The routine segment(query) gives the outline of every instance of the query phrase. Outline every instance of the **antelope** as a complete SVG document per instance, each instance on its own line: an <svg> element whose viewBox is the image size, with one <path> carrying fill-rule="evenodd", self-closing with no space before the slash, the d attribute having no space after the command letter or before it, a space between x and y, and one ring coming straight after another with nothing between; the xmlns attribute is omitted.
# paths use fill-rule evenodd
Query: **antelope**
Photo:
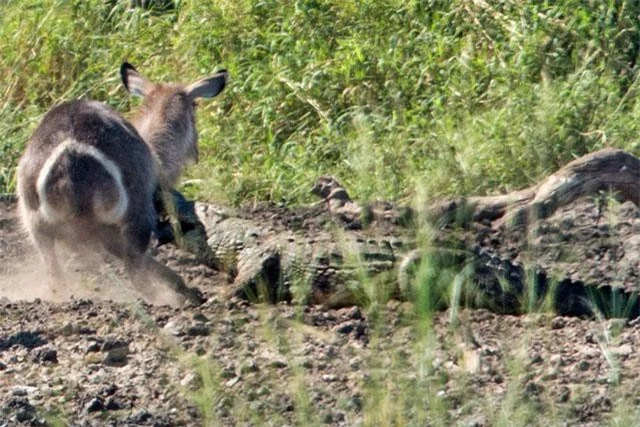
<svg viewBox="0 0 640 427"><path fill-rule="evenodd" d="M61 284L65 277L55 252L56 241L71 247L82 245L96 251L103 249L121 259L133 285L143 291L149 279L157 279L170 287L180 296L198 305L205 300L197 289L188 287L179 275L153 258L147 251L157 219L153 196L157 189L173 189L187 164L198 160L197 135L195 124L195 100L199 98L213 98L223 90L229 77L226 69L188 85L155 83L145 78L131 64L123 63L120 69L122 83L129 94L144 98L132 122L104 104L96 101L79 100L61 103L46 114L28 142L17 168L18 213L21 221L39 252L49 276L55 284Z"/></svg>

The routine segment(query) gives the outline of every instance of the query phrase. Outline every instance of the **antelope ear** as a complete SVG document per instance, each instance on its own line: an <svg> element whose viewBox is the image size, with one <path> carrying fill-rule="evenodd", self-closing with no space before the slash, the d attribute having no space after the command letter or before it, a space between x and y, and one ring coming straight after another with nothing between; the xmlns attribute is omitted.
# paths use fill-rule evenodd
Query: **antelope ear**
<svg viewBox="0 0 640 427"><path fill-rule="evenodd" d="M212 76L199 80L186 87L186 93L192 100L198 98L213 98L222 92L228 80L229 76L228 72L225 70L221 70Z"/></svg>
<svg viewBox="0 0 640 427"><path fill-rule="evenodd" d="M136 69L129 63L126 62L121 65L120 72L122 81L125 88L128 92L135 96L139 96L144 97L152 88L153 84L138 73Z"/></svg>

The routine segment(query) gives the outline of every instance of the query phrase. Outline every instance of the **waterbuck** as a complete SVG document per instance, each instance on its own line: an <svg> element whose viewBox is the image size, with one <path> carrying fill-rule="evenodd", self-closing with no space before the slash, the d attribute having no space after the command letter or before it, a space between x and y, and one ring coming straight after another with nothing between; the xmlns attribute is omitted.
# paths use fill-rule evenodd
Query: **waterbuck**
<svg viewBox="0 0 640 427"><path fill-rule="evenodd" d="M49 275L58 284L65 277L54 252L57 240L71 247L87 247L94 250L103 249L123 260L126 270L134 285L144 291L149 280L160 280L194 303L202 303L202 295L195 289L187 287L178 274L152 258L147 251L157 218L154 206L154 191L174 188L186 164L197 161L197 132L195 126L195 99L216 97L224 88L229 74L224 70L189 85L153 83L142 76L127 62L120 69L122 81L129 94L144 97L136 117L130 122L104 104L93 101L70 101L57 106L47 113L29 141L18 166L17 179L20 218L41 255Z"/></svg>

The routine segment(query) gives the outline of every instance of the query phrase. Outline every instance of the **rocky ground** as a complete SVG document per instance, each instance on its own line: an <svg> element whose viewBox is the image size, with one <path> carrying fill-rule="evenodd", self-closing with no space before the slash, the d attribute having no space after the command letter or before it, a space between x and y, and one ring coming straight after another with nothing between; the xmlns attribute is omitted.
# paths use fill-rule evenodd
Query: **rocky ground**
<svg viewBox="0 0 640 427"><path fill-rule="evenodd" d="M634 422L640 386L640 328L636 320L562 317L546 312L516 316L496 314L483 309L437 312L430 327L411 302L392 300L381 305L333 310L314 306L252 304L236 298L225 297L228 284L226 275L207 267L188 254L167 245L157 250L157 255L209 298L201 307L148 304L121 277L120 267L96 260L98 275L85 272L72 257L64 259L74 279L67 289L50 289L34 251L17 224L12 200L4 200L0 207L0 425L164 426L239 425L470 425L599 425L615 421L629 426ZM536 253L542 264L555 265L576 278L632 288L637 278L640 216L635 205L621 204L603 210L599 201L586 198L539 224L535 232L494 230L489 223L475 227L476 242L519 260ZM286 218L288 214L280 208L260 208L260 218Z"/></svg>

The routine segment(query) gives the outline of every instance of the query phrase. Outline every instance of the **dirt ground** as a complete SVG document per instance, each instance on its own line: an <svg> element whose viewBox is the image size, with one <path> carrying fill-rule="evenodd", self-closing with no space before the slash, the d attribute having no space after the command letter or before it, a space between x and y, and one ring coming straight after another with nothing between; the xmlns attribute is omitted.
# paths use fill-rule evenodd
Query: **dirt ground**
<svg viewBox="0 0 640 427"><path fill-rule="evenodd" d="M0 425L76 425L83 426L124 425L187 426L214 425L380 425L380 419L393 419L422 425L414 412L423 399L425 408L433 406L432 397L442 402L437 416L425 409L427 419L438 425L494 426L506 416L522 416L528 425L598 425L633 415L640 395L640 328L636 320L562 318L551 314L501 315L484 310L462 310L457 323L451 323L449 311L436 314L430 333L416 328L414 308L407 302L393 301L373 311L352 307L335 310L289 305L260 305L225 297L226 276L197 262L193 257L168 245L158 249L156 257L180 273L191 286L198 286L209 299L203 306L182 308L169 305L171 297L158 295L151 306L122 277L121 266L98 258L92 264L97 274L89 273L70 255L63 260L73 279L66 289L51 289L36 254L16 221L14 201L2 200L0 208ZM630 233L625 253L616 251L619 268L614 273L597 262L611 256L612 240L603 238L593 254L578 251L580 244L572 243L576 253L554 254L553 220L532 239L548 263L561 261L577 275L589 256L595 257L590 271L597 281L613 274L625 286L632 286L637 269L637 254L632 246L638 227L638 210L625 205L619 215L628 226L617 226L621 233ZM555 218L566 226L563 241L571 241L588 227L597 231L602 223L592 217L592 225L577 224L599 208L586 202L583 216L568 218L563 210ZM516 251L523 238L505 236L496 230L486 242L504 253ZM399 415L382 418L384 412ZM424 398L406 391L426 394Z"/></svg>

